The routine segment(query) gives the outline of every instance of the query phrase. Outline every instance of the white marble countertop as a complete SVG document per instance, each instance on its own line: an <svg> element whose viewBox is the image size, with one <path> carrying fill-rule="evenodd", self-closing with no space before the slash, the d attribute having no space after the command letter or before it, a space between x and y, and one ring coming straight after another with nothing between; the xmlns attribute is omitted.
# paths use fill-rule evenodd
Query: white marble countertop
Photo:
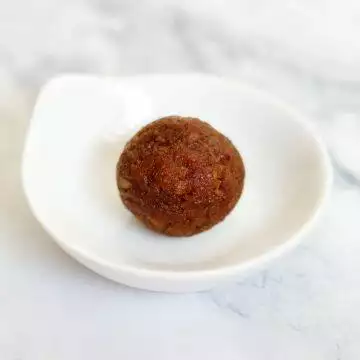
<svg viewBox="0 0 360 360"><path fill-rule="evenodd" d="M289 0L218 0L214 1L172 0L135 1L129 0L13 0L0 3L0 343L0 360L113 360L168 359L285 360L356 360L360 358L360 134L360 3L356 0L319 0L313 1ZM270 264L265 271L208 293L181 295L154 294L126 288L101 278L76 263L58 248L31 215L21 189L19 168L24 135L34 99L41 84L55 74L66 71L78 71L117 75L151 72L180 72L197 71L223 74L265 89L283 98L311 117L326 141L334 164L335 182L330 203L319 224L296 250Z"/></svg>

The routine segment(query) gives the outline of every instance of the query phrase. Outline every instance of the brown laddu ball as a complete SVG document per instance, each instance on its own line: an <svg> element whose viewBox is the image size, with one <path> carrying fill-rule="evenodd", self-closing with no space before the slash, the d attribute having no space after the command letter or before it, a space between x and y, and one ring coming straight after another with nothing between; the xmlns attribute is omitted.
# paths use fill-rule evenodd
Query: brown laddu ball
<svg viewBox="0 0 360 360"><path fill-rule="evenodd" d="M142 128L126 145L119 159L116 171L117 183L123 203L135 216L149 228L158 232L173 236L189 236L207 230L224 219L234 207L239 199L243 188L245 173L243 162L239 153L230 140L220 133L207 123L196 118L175 116L169 116L155 121Z"/></svg>

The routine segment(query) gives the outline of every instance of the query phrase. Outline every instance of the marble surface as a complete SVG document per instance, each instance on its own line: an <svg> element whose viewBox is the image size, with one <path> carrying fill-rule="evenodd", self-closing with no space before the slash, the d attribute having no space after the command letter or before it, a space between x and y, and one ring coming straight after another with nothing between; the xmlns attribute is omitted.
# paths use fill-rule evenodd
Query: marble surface
<svg viewBox="0 0 360 360"><path fill-rule="evenodd" d="M14 0L0 3L0 336L0 360L156 359L297 360L357 360L360 356L360 169L360 45L358 38L360 27L360 3L355 0L273 0L197 0L138 0ZM91 273L64 254L49 238L32 216L22 193L20 179L20 161L25 131L38 88L51 76L66 70L116 75L156 72L180 72L199 71L226 75L262 88L283 98L309 116L326 141L334 165L335 181L330 203L316 227L297 249L252 276L202 294L172 295L148 293L120 286Z"/></svg>

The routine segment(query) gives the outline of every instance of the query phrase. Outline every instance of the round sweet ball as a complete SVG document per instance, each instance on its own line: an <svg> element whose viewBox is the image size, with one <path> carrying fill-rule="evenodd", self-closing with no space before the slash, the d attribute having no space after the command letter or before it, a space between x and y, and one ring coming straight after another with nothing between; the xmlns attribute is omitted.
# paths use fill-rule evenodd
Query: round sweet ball
<svg viewBox="0 0 360 360"><path fill-rule="evenodd" d="M243 189L245 173L244 165L241 156L230 140L207 123L196 118L175 116L169 116L155 121L142 128L126 145L119 159L116 170L117 185L124 205L143 223L149 228L160 233L172 236L190 236L209 229L224 219L231 211L239 200Z"/></svg>

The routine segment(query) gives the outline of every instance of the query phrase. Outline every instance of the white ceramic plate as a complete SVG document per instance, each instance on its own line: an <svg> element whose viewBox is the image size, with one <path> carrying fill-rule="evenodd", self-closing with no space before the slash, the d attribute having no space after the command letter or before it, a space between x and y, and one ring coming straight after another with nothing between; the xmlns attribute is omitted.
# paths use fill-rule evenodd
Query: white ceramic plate
<svg viewBox="0 0 360 360"><path fill-rule="evenodd" d="M49 82L41 92L35 108L26 143L23 160L23 180L25 191L33 211L40 222L62 248L81 263L103 276L131 286L158 291L178 292L206 290L226 279L230 279L250 268L256 267L292 246L316 216L329 190L331 174L328 158L322 145L308 126L295 111L270 96L241 84L207 75L152 75L116 79L87 76L61 76ZM162 116L171 114L199 117L211 124L230 138L242 154L246 169L246 180L243 194L236 208L224 221L207 232L188 238L168 238L152 232L141 226L123 206L118 195L115 179L115 165L124 144L140 126Z"/></svg>

